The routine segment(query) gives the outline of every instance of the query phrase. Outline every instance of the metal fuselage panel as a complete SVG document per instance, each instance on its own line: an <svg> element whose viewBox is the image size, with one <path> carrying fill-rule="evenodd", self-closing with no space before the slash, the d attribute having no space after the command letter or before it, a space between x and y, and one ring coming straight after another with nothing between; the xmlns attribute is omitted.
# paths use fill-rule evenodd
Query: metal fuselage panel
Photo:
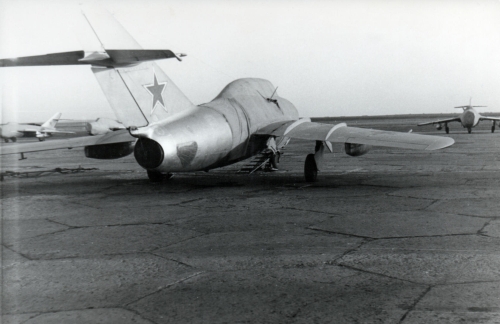
<svg viewBox="0 0 500 324"><path fill-rule="evenodd" d="M463 127L468 128L475 127L479 122L480 118L480 114L475 111L474 109L470 108L464 111L460 116L461 123Z"/></svg>
<svg viewBox="0 0 500 324"><path fill-rule="evenodd" d="M23 136L23 133L17 131L18 125L13 125L8 124L0 126L0 137L10 139L10 138L21 137Z"/></svg>
<svg viewBox="0 0 500 324"><path fill-rule="evenodd" d="M276 95L271 98L277 102L267 100L273 93L275 89L269 81L258 79L239 79L231 83L211 102L197 107L192 111L184 113L180 117L168 119L149 126L142 130L143 136L158 142L162 147L164 157L162 163L153 170L163 172L174 172L206 170L230 164L249 157L266 148L266 138L256 138L253 133L265 126L273 123L298 119L298 112L292 103Z"/></svg>

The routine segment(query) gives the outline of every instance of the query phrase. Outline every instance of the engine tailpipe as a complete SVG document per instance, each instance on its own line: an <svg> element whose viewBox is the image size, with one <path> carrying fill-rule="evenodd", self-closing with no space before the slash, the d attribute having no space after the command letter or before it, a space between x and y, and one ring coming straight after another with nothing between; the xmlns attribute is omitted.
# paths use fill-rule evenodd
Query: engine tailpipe
<svg viewBox="0 0 500 324"><path fill-rule="evenodd" d="M371 145L361 144L345 143L345 151L347 155L354 156L360 156L365 154L369 152L371 148Z"/></svg>

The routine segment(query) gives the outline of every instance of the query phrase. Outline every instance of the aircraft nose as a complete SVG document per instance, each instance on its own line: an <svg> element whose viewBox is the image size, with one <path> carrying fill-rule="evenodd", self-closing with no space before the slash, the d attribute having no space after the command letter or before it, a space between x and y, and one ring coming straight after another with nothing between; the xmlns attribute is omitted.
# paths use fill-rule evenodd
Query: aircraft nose
<svg viewBox="0 0 500 324"><path fill-rule="evenodd" d="M465 112L463 116L463 122L464 126L469 127L473 126L475 117L473 113L471 112Z"/></svg>

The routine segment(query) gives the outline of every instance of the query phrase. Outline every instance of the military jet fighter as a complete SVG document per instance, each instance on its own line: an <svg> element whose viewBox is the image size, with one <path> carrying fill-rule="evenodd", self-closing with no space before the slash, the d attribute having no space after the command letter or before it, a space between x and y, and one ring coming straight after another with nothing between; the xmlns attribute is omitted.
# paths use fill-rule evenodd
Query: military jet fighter
<svg viewBox="0 0 500 324"><path fill-rule="evenodd" d="M64 133L68 134L73 132L61 131L56 129L55 127L60 118L61 113L57 113L40 126L31 124L8 123L0 126L0 136L6 143L10 141L16 142L17 138L26 135L30 134L34 134L40 141L44 141L46 137L50 136L53 133Z"/></svg>
<svg viewBox="0 0 500 324"><path fill-rule="evenodd" d="M436 129L441 131L443 124L448 135L449 131L448 123L453 122L460 122L463 127L468 129L467 130L470 135L472 128L479 124L480 120L488 120L492 121L492 125L491 130L492 134L495 130L495 126L497 122L500 127L500 118L483 116L478 113L474 108L479 107L487 107L485 106L472 106L470 99L469 105L453 107L463 109L463 113L456 117L452 118L418 124L418 126L428 125L432 124L436 125Z"/></svg>
<svg viewBox="0 0 500 324"><path fill-rule="evenodd" d="M126 128L122 124L115 120L107 118L99 118L92 122L87 122L86 127L86 129L89 135L101 135L114 131L121 129L125 129Z"/></svg>
<svg viewBox="0 0 500 324"><path fill-rule="evenodd" d="M332 151L332 143L343 143L347 155L358 156L367 153L372 145L411 149L434 150L452 145L455 141L450 138L349 127L344 123L334 125L311 122L308 118L299 118L297 109L291 102L279 96L274 86L269 81L256 78L238 79L228 84L215 99L208 103L195 106L153 60L174 58L180 61L185 54L177 54L169 50L144 50L110 14L104 25L90 15L84 14L101 42L102 50L90 52L76 51L0 60L0 67L48 65L89 65L118 119L127 128L100 135L46 142L43 146L23 145L2 149L1 154L12 154L64 148L85 147L85 157L100 159L116 159L133 153L138 164L147 170L148 178L155 183L170 177L174 172L205 171L234 163L266 151L272 161L290 139L311 140L313 153L307 155L304 167L306 181L316 181L318 172L322 167L324 151ZM128 49L118 49L112 45L118 37ZM111 30L108 35L104 29Z"/></svg>

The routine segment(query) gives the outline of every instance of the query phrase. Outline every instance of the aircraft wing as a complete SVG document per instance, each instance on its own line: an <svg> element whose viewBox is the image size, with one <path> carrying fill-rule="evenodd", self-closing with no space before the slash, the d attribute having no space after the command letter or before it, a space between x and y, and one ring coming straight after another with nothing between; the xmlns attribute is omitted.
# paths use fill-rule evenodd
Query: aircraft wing
<svg viewBox="0 0 500 324"><path fill-rule="evenodd" d="M410 133L395 132L353 127L349 127L344 123L334 125L311 122L307 120L298 120L298 121L285 123L280 126L266 127L257 132L257 134L266 135L283 136L298 139L341 143L362 144L410 149L433 150L444 148L454 144L454 139L447 137L433 136Z"/></svg>
<svg viewBox="0 0 500 324"><path fill-rule="evenodd" d="M118 130L120 131L111 132L103 135L91 136L87 136L68 139L57 140L38 142L23 143L14 145L6 145L0 146L0 155L16 154L51 150L62 149L71 149L77 147L82 147L86 146L119 143L133 142L137 140L129 134L127 130Z"/></svg>
<svg viewBox="0 0 500 324"><path fill-rule="evenodd" d="M417 124L419 126L434 124L446 123L451 122L456 122L454 121L460 122L460 118L459 117L456 117L452 118L440 120L429 122Z"/></svg>
<svg viewBox="0 0 500 324"><path fill-rule="evenodd" d="M500 121L500 117L492 117L482 116L481 115L480 120L487 120L496 121Z"/></svg>
<svg viewBox="0 0 500 324"><path fill-rule="evenodd" d="M66 131L62 131L54 129L44 129L40 127L32 126L31 127L23 128L15 130L22 133L34 133L38 132L47 133L59 133L70 134L74 134L75 132Z"/></svg>

